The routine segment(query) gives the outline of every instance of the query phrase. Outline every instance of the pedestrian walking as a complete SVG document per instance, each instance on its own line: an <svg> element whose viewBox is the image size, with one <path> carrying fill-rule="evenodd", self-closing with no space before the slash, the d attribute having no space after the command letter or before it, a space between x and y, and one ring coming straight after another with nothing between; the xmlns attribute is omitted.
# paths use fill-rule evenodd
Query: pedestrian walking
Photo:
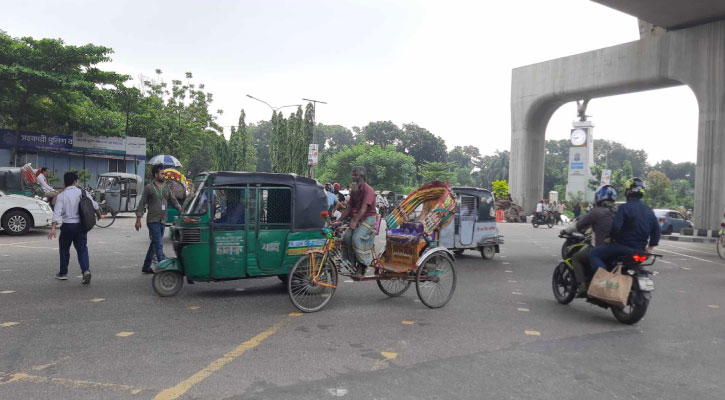
<svg viewBox="0 0 725 400"><path fill-rule="evenodd" d="M82 191L78 186L78 175L74 172L66 172L63 177L65 190L57 195L51 229L48 238L52 241L56 236L56 226L60 223L59 251L60 261L59 273L54 277L59 280L67 280L68 267L70 259L70 249L71 243L76 251L78 260L82 273L82 284L89 284L91 280L90 264L87 243L87 231L82 227L79 207L83 195ZM94 201L94 207L97 211L98 206Z"/></svg>
<svg viewBox="0 0 725 400"><path fill-rule="evenodd" d="M157 164L152 167L153 181L145 186L136 211L137 220L136 218L135 228L138 232L141 228L141 219L146 208L148 212L146 219L146 223L149 233L150 242L142 268L142 273L154 274L154 270L150 267L155 254L158 263L165 259L162 240L164 233L167 214L167 208L169 203L180 211L182 208L178 201L169 188L164 182L163 167Z"/></svg>
<svg viewBox="0 0 725 400"><path fill-rule="evenodd" d="M576 202L573 207L572 210L575 220L577 218L581 215L581 206L579 202Z"/></svg>
<svg viewBox="0 0 725 400"><path fill-rule="evenodd" d="M563 201L559 201L557 205L557 214L558 212L557 224L560 223L563 225L564 221L563 223L562 215L564 215L566 208L566 206Z"/></svg>

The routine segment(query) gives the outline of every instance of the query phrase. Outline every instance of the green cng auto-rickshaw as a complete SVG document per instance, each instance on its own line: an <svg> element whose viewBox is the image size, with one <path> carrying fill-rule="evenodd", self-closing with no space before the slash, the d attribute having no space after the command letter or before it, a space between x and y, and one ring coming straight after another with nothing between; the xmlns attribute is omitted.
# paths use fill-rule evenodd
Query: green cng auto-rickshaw
<svg viewBox="0 0 725 400"><path fill-rule="evenodd" d="M319 214L328 208L323 186L314 180L290 174L234 172L210 172L198 175L193 181L193 196L188 199L171 229L174 249L176 257L161 261L157 267L157 272L153 279L153 289L161 296L173 296L182 288L184 276L191 282L210 282L268 276L276 276L285 283L289 271L300 257L310 250L322 248L326 239L320 234L325 222Z"/></svg>

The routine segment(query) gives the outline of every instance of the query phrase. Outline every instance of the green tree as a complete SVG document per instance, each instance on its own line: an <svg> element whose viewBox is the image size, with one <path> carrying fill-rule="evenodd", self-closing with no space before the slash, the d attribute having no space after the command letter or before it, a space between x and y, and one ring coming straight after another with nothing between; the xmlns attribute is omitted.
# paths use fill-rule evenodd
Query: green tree
<svg viewBox="0 0 725 400"><path fill-rule="evenodd" d="M403 125L403 129L399 141L398 150L414 157L416 166L420 173L420 166L427 162L446 162L447 152L445 141L441 138L433 134L428 130L413 123Z"/></svg>
<svg viewBox="0 0 725 400"><path fill-rule="evenodd" d="M454 169L454 163L434 162L426 162L419 167L419 174L421 177L423 183L434 181L448 182L454 185L457 184L456 179L457 175Z"/></svg>
<svg viewBox="0 0 725 400"><path fill-rule="evenodd" d="M498 180L492 182L492 191L494 194L496 198L501 199L505 198L508 194L509 192L509 186L506 180Z"/></svg>
<svg viewBox="0 0 725 400"><path fill-rule="evenodd" d="M478 148L474 146L469 145L467 146L455 146L448 154L447 158L449 162L453 162L457 167L462 168L468 168L470 172L470 170L473 166L474 162L478 160L481 156L480 152Z"/></svg>
<svg viewBox="0 0 725 400"><path fill-rule="evenodd" d="M492 181L508 179L510 155L509 151L497 151L492 155L484 156L474 162L474 171L472 175L477 186L483 188L492 188Z"/></svg>
<svg viewBox="0 0 725 400"><path fill-rule="evenodd" d="M662 207L668 204L668 197L672 184L671 180L661 171L651 171L647 176L646 180L647 188L646 195L643 200L649 205L653 207Z"/></svg>
<svg viewBox="0 0 725 400"><path fill-rule="evenodd" d="M399 191L411 185L414 181L415 171L414 159L410 156L398 152L391 146L384 148L379 146L363 143L348 148L331 156L321 173L320 180L324 182L338 182L343 186L351 184L351 171L354 166L360 165L366 168L368 176L368 182L377 190L390 190Z"/></svg>
<svg viewBox="0 0 725 400"><path fill-rule="evenodd" d="M228 159L229 165L229 170L248 171L255 171L257 162L256 151L252 143L252 139L247 129L244 110L241 110L237 127L232 127L230 138L228 145L229 149L229 155Z"/></svg>
<svg viewBox="0 0 725 400"><path fill-rule="evenodd" d="M272 172L271 162L269 149L272 130L272 125L271 121L260 121L256 124L249 124L248 129L252 138L252 146L256 149L257 157L257 166L256 171L261 172Z"/></svg>
<svg viewBox="0 0 725 400"><path fill-rule="evenodd" d="M365 142L383 147L383 148L389 145L394 145L401 136L401 130L391 121L378 121L376 122L371 122L360 130L359 129L359 134Z"/></svg>

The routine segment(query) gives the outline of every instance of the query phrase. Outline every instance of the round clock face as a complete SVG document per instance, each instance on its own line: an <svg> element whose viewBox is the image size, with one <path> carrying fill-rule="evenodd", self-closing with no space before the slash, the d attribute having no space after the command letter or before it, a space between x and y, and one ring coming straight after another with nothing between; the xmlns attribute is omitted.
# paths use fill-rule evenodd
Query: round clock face
<svg viewBox="0 0 725 400"><path fill-rule="evenodd" d="M579 129L575 129L571 134L571 143L576 146L580 146L585 144L587 139L587 135L585 130Z"/></svg>

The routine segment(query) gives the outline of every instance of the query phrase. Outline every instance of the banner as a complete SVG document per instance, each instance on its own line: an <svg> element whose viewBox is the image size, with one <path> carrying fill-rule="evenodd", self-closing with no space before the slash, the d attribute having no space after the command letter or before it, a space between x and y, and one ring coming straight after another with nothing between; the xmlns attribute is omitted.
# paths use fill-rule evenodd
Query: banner
<svg viewBox="0 0 725 400"><path fill-rule="evenodd" d="M111 154L124 155L126 152L126 143L125 138L118 137L96 136L92 136L86 133L80 132L73 132L73 150L77 152L85 152L103 154Z"/></svg>
<svg viewBox="0 0 725 400"><path fill-rule="evenodd" d="M126 144L125 150L127 155L134 156L142 156L136 158L145 158L146 152L146 138L134 137L130 137L125 138Z"/></svg>
<svg viewBox="0 0 725 400"><path fill-rule="evenodd" d="M605 185L610 184L611 179L611 175L612 171L608 169L604 169L603 171L602 169L601 180L600 184Z"/></svg>
<svg viewBox="0 0 725 400"><path fill-rule="evenodd" d="M72 151L73 145L73 137L69 135L51 134L46 134L34 132L19 131L17 147L20 150L52 151L65 152ZM16 138L16 130L0 129L0 148L12 149Z"/></svg>
<svg viewBox="0 0 725 400"><path fill-rule="evenodd" d="M318 163L318 144L311 144L309 145L308 158L308 165L317 165Z"/></svg>
<svg viewBox="0 0 725 400"><path fill-rule="evenodd" d="M104 155L127 156L134 159L145 159L146 153L146 139L138 137L97 137L82 133L76 133L72 135L38 133L38 132L18 131L17 142L17 149L34 152L43 151L69 153L84 153L90 155ZM0 149L14 149L16 141L16 131L9 129L0 129Z"/></svg>

